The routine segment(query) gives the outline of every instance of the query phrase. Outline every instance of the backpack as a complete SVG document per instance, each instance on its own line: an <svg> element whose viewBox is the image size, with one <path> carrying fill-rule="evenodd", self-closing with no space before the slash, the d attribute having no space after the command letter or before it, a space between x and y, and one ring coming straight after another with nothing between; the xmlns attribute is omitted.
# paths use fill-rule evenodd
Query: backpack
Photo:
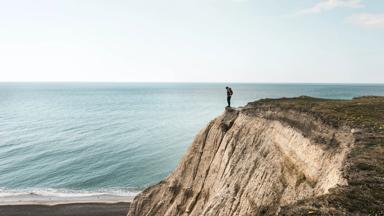
<svg viewBox="0 0 384 216"><path fill-rule="evenodd" d="M231 88L229 88L229 92L232 97L233 93L233 92Z"/></svg>

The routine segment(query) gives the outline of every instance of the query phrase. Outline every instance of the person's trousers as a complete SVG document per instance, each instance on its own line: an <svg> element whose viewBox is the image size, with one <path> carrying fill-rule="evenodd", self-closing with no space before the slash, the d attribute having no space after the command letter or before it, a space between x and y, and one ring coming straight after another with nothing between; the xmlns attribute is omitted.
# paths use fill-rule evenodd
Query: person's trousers
<svg viewBox="0 0 384 216"><path fill-rule="evenodd" d="M228 107L232 106L231 105L231 101L230 103L231 99L231 96L227 96L227 99Z"/></svg>

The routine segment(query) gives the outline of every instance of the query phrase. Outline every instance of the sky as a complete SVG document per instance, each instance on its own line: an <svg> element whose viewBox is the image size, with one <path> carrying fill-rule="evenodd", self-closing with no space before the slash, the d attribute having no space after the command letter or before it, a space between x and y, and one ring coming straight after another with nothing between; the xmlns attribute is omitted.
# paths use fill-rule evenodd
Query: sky
<svg viewBox="0 0 384 216"><path fill-rule="evenodd" d="M278 83L282 82L305 83L384 83L384 0L169 0L0 0L0 82L15 81L71 81L94 82L259 82Z"/></svg>

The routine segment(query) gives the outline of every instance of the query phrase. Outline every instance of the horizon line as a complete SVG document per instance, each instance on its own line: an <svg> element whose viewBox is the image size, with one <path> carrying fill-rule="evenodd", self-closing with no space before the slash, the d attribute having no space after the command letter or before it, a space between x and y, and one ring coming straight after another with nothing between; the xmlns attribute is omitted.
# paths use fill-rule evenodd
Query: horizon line
<svg viewBox="0 0 384 216"><path fill-rule="evenodd" d="M0 83L37 83L47 84L50 83L64 83L62 84L68 83L68 84L72 83L97 84L332 84L353 85L384 85L384 82L376 82L378 83L372 82L225 82L221 81L219 82L189 81L0 81Z"/></svg>

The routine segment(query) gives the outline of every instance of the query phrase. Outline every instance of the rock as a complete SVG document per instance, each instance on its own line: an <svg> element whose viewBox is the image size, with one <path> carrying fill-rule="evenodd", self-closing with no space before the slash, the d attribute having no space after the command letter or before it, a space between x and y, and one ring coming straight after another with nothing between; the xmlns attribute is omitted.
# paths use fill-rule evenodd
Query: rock
<svg viewBox="0 0 384 216"><path fill-rule="evenodd" d="M358 212L365 208L353 207L362 204L375 206L368 211L381 213L382 208L378 203L383 201L378 198L373 202L359 201L355 191L361 190L367 198L372 194L382 193L381 185L373 187L376 191L371 193L356 183L351 186L347 183L357 178L367 178L365 174L360 177L357 169L350 169L359 158L359 150L350 155L352 149L367 142L364 136L358 146L354 143L359 142L353 134L362 133L361 129L352 129L338 118L337 122L324 118L324 113L319 112L321 107L315 107L316 112L311 110L314 105L327 102L326 100L303 97L296 99L302 103L309 101L297 109L291 103L284 107L279 100L264 100L252 103L241 109L226 108L224 113L210 122L195 138L192 144L173 173L161 182L148 188L136 197L130 207L128 216L158 216L189 215L193 216L208 215L291 215L362 215ZM364 173L370 171L372 166L361 166ZM376 161L383 150L372 150L377 152ZM331 101L339 107L344 105L336 101ZM325 111L329 112L329 104L327 104ZM378 179L378 175L368 175Z"/></svg>
<svg viewBox="0 0 384 216"><path fill-rule="evenodd" d="M355 129L351 129L351 133L354 134L361 134L362 132L362 130L361 129L357 129L353 128Z"/></svg>

